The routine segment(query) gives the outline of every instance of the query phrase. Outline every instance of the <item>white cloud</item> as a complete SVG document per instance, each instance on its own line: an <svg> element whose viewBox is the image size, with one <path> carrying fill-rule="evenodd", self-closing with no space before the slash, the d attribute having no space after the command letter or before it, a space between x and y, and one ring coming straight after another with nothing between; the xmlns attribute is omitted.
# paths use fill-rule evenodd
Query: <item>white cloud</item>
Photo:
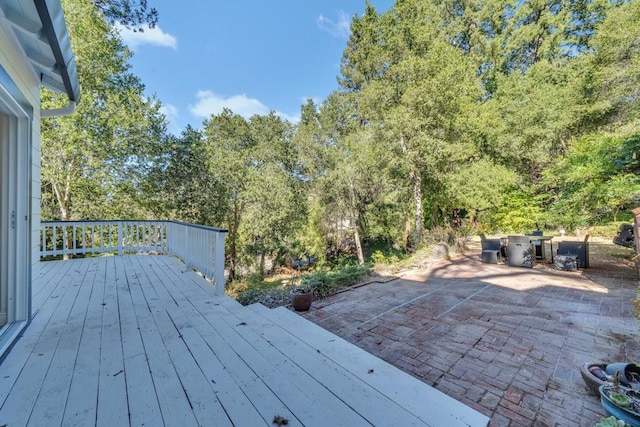
<svg viewBox="0 0 640 427"><path fill-rule="evenodd" d="M147 28L142 31L134 31L116 23L116 28L119 32L124 42L130 49L135 50L141 45L151 45L163 47L168 47L176 50L178 46L176 37L168 33L163 32L161 28L157 25L153 28Z"/></svg>
<svg viewBox="0 0 640 427"><path fill-rule="evenodd" d="M167 118L177 117L178 113L178 112L177 108L173 105L168 103L163 105L160 109L160 112L166 116L167 116Z"/></svg>
<svg viewBox="0 0 640 427"><path fill-rule="evenodd" d="M175 135L179 135L182 130L177 123L179 115L178 109L174 105L166 103L162 105L160 109L160 113L164 114L166 118L168 125L168 131Z"/></svg>
<svg viewBox="0 0 640 427"><path fill-rule="evenodd" d="M194 116L204 118L209 118L210 116L219 114L226 108L239 115L247 119L254 115L268 115L272 110L255 98L249 98L246 94L236 95L226 98L218 95L210 91L200 91L196 94L197 100L196 105L189 105L189 109ZM275 113L285 120L294 122L299 120L299 116L291 115L277 111Z"/></svg>
<svg viewBox="0 0 640 427"><path fill-rule="evenodd" d="M226 98L217 95L210 91L200 91L196 94L197 102L195 105L189 105L190 112L198 117L208 118L213 114L220 114L225 107L236 113L246 118L256 114L264 115L269 113L269 109L257 99L248 97L246 94L236 95Z"/></svg>
<svg viewBox="0 0 640 427"><path fill-rule="evenodd" d="M350 35L350 25L351 21L349 16L342 10L338 12L338 17L335 21L323 15L319 15L316 21L317 26L322 30L327 32L333 36L338 38L342 38L347 39Z"/></svg>

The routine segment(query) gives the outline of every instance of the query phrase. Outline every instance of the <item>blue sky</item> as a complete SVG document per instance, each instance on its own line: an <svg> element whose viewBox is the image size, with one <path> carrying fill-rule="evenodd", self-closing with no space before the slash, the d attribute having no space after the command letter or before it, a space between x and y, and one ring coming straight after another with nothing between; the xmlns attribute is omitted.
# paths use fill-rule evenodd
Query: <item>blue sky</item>
<svg viewBox="0 0 640 427"><path fill-rule="evenodd" d="M336 89L341 56L349 36L349 25L354 14L362 15L366 0L243 0L239 1L219 0L152 0L148 2L160 12L159 24L155 29L137 33L122 29L121 34L125 42L135 53L131 61L133 73L141 78L149 95L155 93L163 104L170 123L169 130L177 135L187 124L200 128L203 120L227 107L246 117L256 114L266 114L272 110L288 120L295 121L299 115L301 106L308 97L320 102L332 91ZM380 13L393 6L394 0L369 0Z"/></svg>

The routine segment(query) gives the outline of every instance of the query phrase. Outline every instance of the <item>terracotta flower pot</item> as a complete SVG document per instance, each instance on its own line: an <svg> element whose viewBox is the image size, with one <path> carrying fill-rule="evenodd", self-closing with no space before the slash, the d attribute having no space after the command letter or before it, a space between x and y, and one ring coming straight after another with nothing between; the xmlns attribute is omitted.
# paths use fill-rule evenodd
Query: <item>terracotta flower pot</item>
<svg viewBox="0 0 640 427"><path fill-rule="evenodd" d="M297 311L306 311L310 308L313 298L313 291L306 291L299 289L294 289L290 292L293 309Z"/></svg>

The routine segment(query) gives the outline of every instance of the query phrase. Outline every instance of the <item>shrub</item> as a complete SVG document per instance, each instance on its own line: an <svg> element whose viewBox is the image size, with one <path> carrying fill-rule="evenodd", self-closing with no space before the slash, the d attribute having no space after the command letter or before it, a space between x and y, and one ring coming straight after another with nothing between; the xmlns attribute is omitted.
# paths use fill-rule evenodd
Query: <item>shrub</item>
<svg viewBox="0 0 640 427"><path fill-rule="evenodd" d="M324 298L331 295L341 288L347 287L356 283L368 274L369 269L365 267L356 265L348 265L337 270L329 272L323 270L307 275L302 278L301 286L309 287L317 298Z"/></svg>
<svg viewBox="0 0 640 427"><path fill-rule="evenodd" d="M334 286L331 279L326 271L321 270L314 273L307 275L302 278L301 285L303 287L307 287L313 291L314 295L319 298L324 298L334 293L335 291Z"/></svg>
<svg viewBox="0 0 640 427"><path fill-rule="evenodd" d="M243 305L249 305L260 301L260 298L264 292L256 288L250 289L242 292L238 295L237 300L239 302Z"/></svg>
<svg viewBox="0 0 640 427"><path fill-rule="evenodd" d="M371 260L376 264L382 264L387 263L387 260L384 254L380 250L376 250L371 256Z"/></svg>
<svg viewBox="0 0 640 427"><path fill-rule="evenodd" d="M367 275L369 271L367 267L356 265L349 265L333 271L319 270L313 273L302 276L299 287L312 289L315 298L325 298L333 294L338 290L355 284ZM265 289L259 286L255 286L249 289L236 285L235 288L237 296L236 300L242 304L247 305L255 303L261 303L271 308L288 304L290 300L289 292L292 287L291 285L277 288Z"/></svg>
<svg viewBox="0 0 640 427"><path fill-rule="evenodd" d="M339 288L350 286L356 283L368 274L368 269L364 267L356 265L352 265L343 268L331 274L332 282Z"/></svg>

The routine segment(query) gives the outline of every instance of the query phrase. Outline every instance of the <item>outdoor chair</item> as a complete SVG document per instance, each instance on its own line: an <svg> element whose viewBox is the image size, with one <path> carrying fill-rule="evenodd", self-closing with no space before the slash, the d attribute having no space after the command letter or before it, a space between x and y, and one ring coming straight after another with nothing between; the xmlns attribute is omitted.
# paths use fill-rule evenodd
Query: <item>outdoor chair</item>
<svg viewBox="0 0 640 427"><path fill-rule="evenodd" d="M589 235L587 235L583 241L563 241L558 243L557 255L564 256L577 256L577 266L580 268L589 268L589 242L588 244Z"/></svg>
<svg viewBox="0 0 640 427"><path fill-rule="evenodd" d="M482 250L482 263L493 263L495 264L502 261L502 239L485 239L487 238L481 240Z"/></svg>
<svg viewBox="0 0 640 427"><path fill-rule="evenodd" d="M619 229L616 236L613 241L616 244L627 247L632 248L635 246L634 231L633 233L634 225L632 224L622 224Z"/></svg>

